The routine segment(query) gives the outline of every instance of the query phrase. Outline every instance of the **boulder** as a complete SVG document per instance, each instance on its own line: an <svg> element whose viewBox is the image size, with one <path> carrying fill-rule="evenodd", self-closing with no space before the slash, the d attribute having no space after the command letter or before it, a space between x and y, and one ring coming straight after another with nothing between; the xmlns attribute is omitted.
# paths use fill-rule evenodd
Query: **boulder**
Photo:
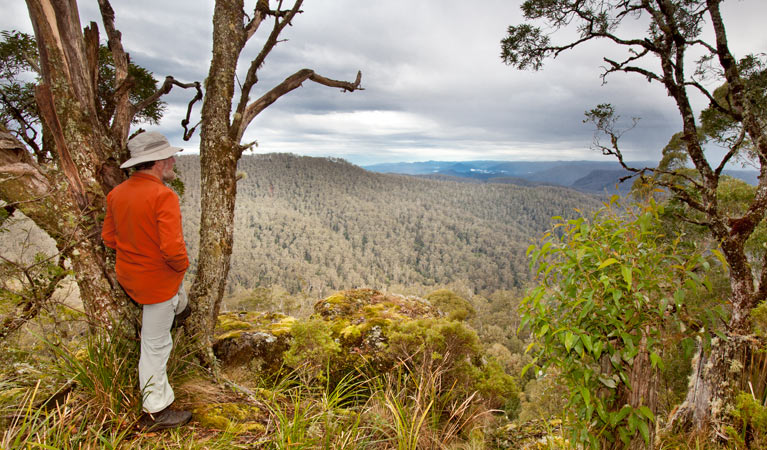
<svg viewBox="0 0 767 450"><path fill-rule="evenodd" d="M292 317L277 313L255 312L232 312L219 315L216 328L213 349L216 356L223 364L228 366L249 364L254 365L257 370L278 369L282 366L282 355L289 347L292 327L296 320Z"/></svg>

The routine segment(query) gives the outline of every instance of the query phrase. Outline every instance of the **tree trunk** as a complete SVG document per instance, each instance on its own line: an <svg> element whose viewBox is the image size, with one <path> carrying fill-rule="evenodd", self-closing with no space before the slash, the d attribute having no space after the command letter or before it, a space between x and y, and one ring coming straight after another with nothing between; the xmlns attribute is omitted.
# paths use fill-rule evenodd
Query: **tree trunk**
<svg viewBox="0 0 767 450"><path fill-rule="evenodd" d="M623 385L617 394L613 405L616 411L621 409L624 405L629 405L634 408L645 406L651 410L654 415L658 413L658 370L652 367L647 348L647 337L649 330L645 330L645 334L640 342L639 350L631 365L631 369L628 374L628 385ZM601 448L605 450L617 450L621 449L636 450L646 450L654 448L655 434L655 425L650 423L649 432L649 444L645 442L643 436L637 431L627 446L618 438L611 442L604 438L601 443ZM609 357L605 355L600 361L602 373L608 376L612 375L613 369ZM608 394L607 388L599 394L603 396Z"/></svg>
<svg viewBox="0 0 767 450"><path fill-rule="evenodd" d="M19 203L19 208L53 237L59 250L69 257L87 314L92 321L111 327L114 312L127 304L127 299L117 284L112 268L107 266L105 250L100 238L101 220L105 206L105 194L124 178L117 165L119 153L114 150L122 144L114 142L99 120L96 108L96 89L92 63L86 55L86 46L80 24L76 2L64 0L26 0L39 48L42 83L36 88L36 96L42 119L55 144L52 151L57 167L44 169L27 164L28 180L40 183L36 192L17 192L18 201L24 201L22 197L27 196L39 201ZM93 39L95 27L89 30ZM42 180L47 180L47 186L42 186Z"/></svg>
<svg viewBox="0 0 767 450"><path fill-rule="evenodd" d="M685 400L672 414L666 429L678 431L693 429L701 431L711 431L721 438L727 436L721 427L730 421L725 407L733 405L735 396L741 391L748 391L754 386L747 383L755 377L761 381L756 383L758 390L764 383L763 365L754 363L754 356L758 351L758 341L751 335L750 312L756 304L756 295L752 273L743 250L742 242L733 244L732 240L725 237L721 239L723 252L729 264L731 317L724 335L725 339L713 338L709 349L700 344L693 362L693 372L690 379Z"/></svg>
<svg viewBox="0 0 767 450"><path fill-rule="evenodd" d="M740 391L753 392L757 396L764 395L765 386L764 372L765 356L758 348L758 344L753 337L731 335L725 340L714 338L707 353L701 344L693 362L693 372L690 378L687 396L683 404L672 413L667 431L682 431L690 429L711 431L719 437L726 437L724 430L718 429L719 419L725 419L727 405L733 405L733 398Z"/></svg>
<svg viewBox="0 0 767 450"><path fill-rule="evenodd" d="M202 109L202 121L200 150L201 204L200 240L196 274L190 293L193 314L189 321L189 331L200 339L202 359L207 366L214 362L211 339L229 271L233 237L234 208L236 193L236 169L240 154L237 143L232 141L229 136L230 123L229 118L234 90L235 71L240 52L244 44L244 36L241 27L244 17L242 0L216 1L213 20L213 52Z"/></svg>

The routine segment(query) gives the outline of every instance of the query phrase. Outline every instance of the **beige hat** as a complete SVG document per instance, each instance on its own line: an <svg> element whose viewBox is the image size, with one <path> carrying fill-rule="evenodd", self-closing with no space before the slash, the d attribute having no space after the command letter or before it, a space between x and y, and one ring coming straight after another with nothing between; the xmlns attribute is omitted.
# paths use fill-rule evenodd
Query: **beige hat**
<svg viewBox="0 0 767 450"><path fill-rule="evenodd" d="M183 150L182 148L172 147L165 136L156 132L144 132L130 139L127 144L131 158L122 164L119 168L128 168L144 162L164 160Z"/></svg>

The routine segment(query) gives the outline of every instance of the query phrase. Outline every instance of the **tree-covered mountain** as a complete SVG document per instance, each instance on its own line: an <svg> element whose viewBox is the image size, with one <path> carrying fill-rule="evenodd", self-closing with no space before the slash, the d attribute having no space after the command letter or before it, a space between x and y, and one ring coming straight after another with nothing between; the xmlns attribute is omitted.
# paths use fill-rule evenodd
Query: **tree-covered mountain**
<svg viewBox="0 0 767 450"><path fill-rule="evenodd" d="M228 286L229 292L263 286L279 285L294 293L300 291L315 296L324 295L331 291L359 287L381 288L431 286L460 283L478 293L518 287L530 278L525 252L530 243L548 227L552 216L575 216L577 209L590 209L600 204L596 198L572 190L549 186L523 187L507 184L467 183L370 172L339 159L314 158L283 154L245 156L239 166L243 176L238 183L238 197L235 218L235 244ZM199 164L197 156L181 156L177 164L186 188L182 205L185 233L192 258L196 255L199 224Z"/></svg>
<svg viewBox="0 0 767 450"><path fill-rule="evenodd" d="M494 161L484 160L453 162L449 161L434 161L407 163L387 163L364 166L365 169L377 172L416 175L432 178L446 176L493 183L503 183L532 186L539 185L551 185L567 187L588 193L611 194L615 193L626 194L632 188L632 180L619 182L621 178L631 174L615 160L606 159L602 161ZM757 181L758 171L750 170L725 170L725 174L745 181L754 186ZM657 164L650 161L635 161L627 163L633 168L653 167Z"/></svg>

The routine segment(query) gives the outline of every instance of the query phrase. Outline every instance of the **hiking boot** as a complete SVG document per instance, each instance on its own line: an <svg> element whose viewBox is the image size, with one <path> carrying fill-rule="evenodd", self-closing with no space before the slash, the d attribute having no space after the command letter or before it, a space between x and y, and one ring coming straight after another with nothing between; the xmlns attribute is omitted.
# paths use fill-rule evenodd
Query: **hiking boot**
<svg viewBox="0 0 767 450"><path fill-rule="evenodd" d="M172 329L183 325L186 320L191 314L191 309L188 303L185 308L180 313L176 314L173 320Z"/></svg>
<svg viewBox="0 0 767 450"><path fill-rule="evenodd" d="M173 410L168 407L161 411L153 414L147 413L141 418L141 425L145 431L155 431L178 427L187 423L192 418L192 413L188 411Z"/></svg>

